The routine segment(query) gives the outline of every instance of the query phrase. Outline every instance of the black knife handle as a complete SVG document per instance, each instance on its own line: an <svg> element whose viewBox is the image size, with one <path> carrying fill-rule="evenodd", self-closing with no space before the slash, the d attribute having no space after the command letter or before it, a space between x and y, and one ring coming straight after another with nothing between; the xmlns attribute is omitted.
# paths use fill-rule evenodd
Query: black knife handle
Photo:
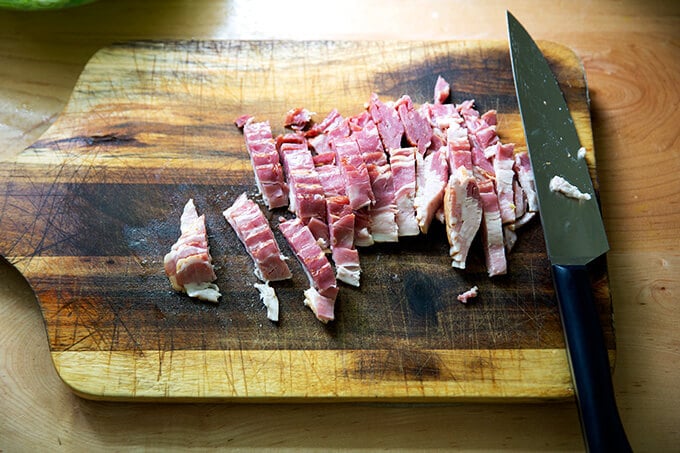
<svg viewBox="0 0 680 453"><path fill-rule="evenodd" d="M567 350L585 444L589 452L628 452L632 451L618 413L613 388L607 350L592 292L588 270L585 265L553 265L552 270Z"/></svg>

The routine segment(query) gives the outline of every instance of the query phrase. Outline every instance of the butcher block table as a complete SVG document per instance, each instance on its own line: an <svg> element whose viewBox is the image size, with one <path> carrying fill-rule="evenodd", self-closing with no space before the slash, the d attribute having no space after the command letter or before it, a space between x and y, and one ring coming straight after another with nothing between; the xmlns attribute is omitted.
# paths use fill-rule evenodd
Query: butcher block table
<svg viewBox="0 0 680 453"><path fill-rule="evenodd" d="M254 289L251 264L219 214L241 191L255 193L238 131L229 123L237 113L255 113L277 125L286 108L301 99L320 112L336 105L346 115L361 107L372 90L389 99L408 92L416 102L427 102L437 71L451 80L455 97L475 97L480 109L498 108L500 138L524 146L506 56L505 7L511 10L540 42L561 81L597 180L611 251L594 269L596 297L614 370L614 383L621 416L635 451L674 451L680 443L677 381L679 236L677 127L680 9L673 3L470 4L466 2L321 2L299 5L269 2L102 2L58 12L0 12L3 69L0 73L0 145L3 215L0 244L7 259L0 262L0 451L211 448L324 449L583 450L582 442L538 222L521 232L508 276L489 280L478 259L465 274L448 269L445 243L431 235L398 247L382 246L361 253L365 271L362 289L341 288L336 323L323 327L304 306L290 304L305 278L279 287L283 316L278 326L267 321ZM178 210L189 195L206 214L214 254L231 272L217 268L225 296L221 306L194 303L171 291L159 269L160 256L178 234ZM480 285L480 298L466 306L450 300L470 282Z"/></svg>

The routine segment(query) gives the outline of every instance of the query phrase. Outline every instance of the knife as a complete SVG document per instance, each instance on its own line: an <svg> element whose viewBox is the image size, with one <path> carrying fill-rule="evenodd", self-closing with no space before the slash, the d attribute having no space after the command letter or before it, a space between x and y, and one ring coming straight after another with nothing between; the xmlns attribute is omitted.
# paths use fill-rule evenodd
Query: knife
<svg viewBox="0 0 680 453"><path fill-rule="evenodd" d="M579 156L580 143L573 120L557 81L540 49L517 19L508 10L507 17L511 61L518 103L536 186L540 213L557 299L585 445L588 451L631 451L616 405L607 351L589 280L588 264L608 251L609 247L598 203L585 159ZM589 199L578 199L551 189L550 182L555 176L559 176L574 186Z"/></svg>

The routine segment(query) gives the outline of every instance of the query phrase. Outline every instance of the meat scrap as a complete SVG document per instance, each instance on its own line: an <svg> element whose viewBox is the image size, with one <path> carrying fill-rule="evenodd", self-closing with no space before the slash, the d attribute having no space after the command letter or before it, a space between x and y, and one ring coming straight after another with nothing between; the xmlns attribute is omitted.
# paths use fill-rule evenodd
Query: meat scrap
<svg viewBox="0 0 680 453"><path fill-rule="evenodd" d="M172 245L171 250L164 258L164 268L173 288L178 291L186 292L188 296L211 302L217 302L221 295L218 286L212 282L216 280L216 276L209 251L204 214L199 217L192 198L185 205L180 220L180 226L181 234L176 243Z"/></svg>
<svg viewBox="0 0 680 453"><path fill-rule="evenodd" d="M478 288L477 286L473 286L473 287L457 296L457 300L463 303L467 303L470 298L474 298L477 297L478 293Z"/></svg>
<svg viewBox="0 0 680 453"><path fill-rule="evenodd" d="M254 287L259 291L260 298L267 310L267 318L272 321L277 322L279 321L279 301L274 289L266 282L264 283L254 283Z"/></svg>
<svg viewBox="0 0 680 453"><path fill-rule="evenodd" d="M578 200L591 200L591 194L581 192L578 188L560 176L557 175L550 179L549 186L550 191L560 193L569 198L572 198Z"/></svg>

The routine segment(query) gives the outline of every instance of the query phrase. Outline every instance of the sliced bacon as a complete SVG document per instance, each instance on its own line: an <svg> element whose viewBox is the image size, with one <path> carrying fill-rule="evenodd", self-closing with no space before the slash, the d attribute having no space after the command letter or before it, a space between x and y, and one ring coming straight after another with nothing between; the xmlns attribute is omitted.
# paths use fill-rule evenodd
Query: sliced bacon
<svg viewBox="0 0 680 453"><path fill-rule="evenodd" d="M240 129L242 129L248 121L252 119L254 117L251 115L245 114L238 117L234 120L234 124Z"/></svg>
<svg viewBox="0 0 680 453"><path fill-rule="evenodd" d="M490 110L481 115L481 120L485 122L488 126L496 126L498 121L497 120L497 111L495 110Z"/></svg>
<svg viewBox="0 0 680 453"><path fill-rule="evenodd" d="M420 154L424 154L430 145L433 133L432 128L427 119L422 116L414 107L411 98L407 95L403 95L395 104L399 117L404 127L405 136L409 144L417 147Z"/></svg>
<svg viewBox="0 0 680 453"><path fill-rule="evenodd" d="M418 110L424 118L428 121L432 128L432 133L431 142L427 152L439 149L447 144L447 130L452 126L459 126L464 122L454 104L431 104L425 103L420 106Z"/></svg>
<svg viewBox="0 0 680 453"><path fill-rule="evenodd" d="M440 75L439 75L435 84L434 91L434 104L443 104L448 98L450 94L450 86L448 82Z"/></svg>
<svg viewBox="0 0 680 453"><path fill-rule="evenodd" d="M304 304L310 308L318 320L325 324L334 319L334 315L335 297L331 297L323 296L315 287L311 287L304 291L305 301L304 299Z"/></svg>
<svg viewBox="0 0 680 453"><path fill-rule="evenodd" d="M306 129L310 125L312 118L313 113L304 108L298 107L292 109L287 112L285 117L284 126L290 128L294 130L299 131Z"/></svg>
<svg viewBox="0 0 680 453"><path fill-rule="evenodd" d="M376 201L371 188L370 179L366 165L361 155L356 141L350 137L343 137L335 139L331 142L331 146L334 150L336 154L336 161L341 168L347 182L347 186L346 190L353 210L358 210L371 205Z"/></svg>
<svg viewBox="0 0 680 453"><path fill-rule="evenodd" d="M336 266L336 275L337 279L355 287L359 287L360 283L360 276L361 270L358 252L356 249L342 248L333 249L332 258Z"/></svg>
<svg viewBox="0 0 680 453"><path fill-rule="evenodd" d="M222 213L224 217L234 230L254 262L255 268L255 275L263 282L284 280L292 277L291 271L285 261L285 257L282 255L273 233L266 218L258 205L243 193L234 202L231 206Z"/></svg>
<svg viewBox="0 0 680 453"><path fill-rule="evenodd" d="M416 210L416 217L420 229L423 233L427 233L430 225L437 212L442 204L445 188L449 178L449 170L445 152L441 149L432 152L423 158L418 152L416 155L416 196L414 201L414 205Z"/></svg>
<svg viewBox="0 0 680 453"><path fill-rule="evenodd" d="M338 141L342 153L347 147L353 156L350 160L359 164L360 168L356 169L350 165L337 165L340 161L333 150L332 159L326 159L327 154L314 156L317 174L319 174L326 198L338 196L345 196L351 193L355 199L355 204L361 204L362 200L356 200L357 196L369 196L365 194L361 195L361 190L356 189L356 184L360 187L370 187L370 177L364 164L357 159L356 153L358 149L358 144L355 137L349 137L349 120L332 123L335 128L324 132L323 137L328 135L328 144ZM366 206L353 211L355 216L353 221L354 229L354 244L360 246L370 246L375 242L369 231L370 220ZM355 187L349 183L347 177L347 171L355 182ZM347 127L347 132L343 129ZM324 159L316 159L322 157Z"/></svg>
<svg viewBox="0 0 680 453"><path fill-rule="evenodd" d="M312 224L312 230L323 248L328 246L328 234L327 227L324 228L326 215L326 210L324 189L315 167L312 155L307 146L306 139L298 134L287 134L277 138L278 149L289 185L289 210L297 215L306 225L316 219Z"/></svg>
<svg viewBox="0 0 680 453"><path fill-rule="evenodd" d="M392 102L384 102L373 92L362 113L344 118L335 108L319 123L312 122L312 113L301 107L287 112L284 126L293 129L296 133L279 136L275 142L282 173L287 180L289 211L296 213L296 219L282 222L282 232L293 249L316 237L316 248L307 256L299 250L295 251L310 279L310 287L305 293L305 302L323 322L332 319L338 280L358 286L361 272L357 248L384 241L397 241L400 236L427 234L434 218L445 224L453 267L465 268L468 254L477 232L481 233L488 273L492 276L507 273L506 249L510 250L517 239L516 230L534 217L537 209L535 185L526 153L515 153L514 145L502 143L497 133L498 113L492 109L480 114L471 99L458 104L445 103L451 94L451 86L440 75L435 83L433 102L416 106L407 94ZM322 247L330 249L336 272L332 274L318 256L319 251L326 262ZM276 156L269 154L256 154L253 165L274 165ZM271 142L271 129L253 131L252 140ZM248 115L236 119L235 124L245 127L253 122ZM320 282L317 268L326 276L326 287ZM183 253L191 256L196 252L188 247ZM474 296L465 292L463 302Z"/></svg>
<svg viewBox="0 0 680 453"><path fill-rule="evenodd" d="M303 133L307 137L309 146L314 152L315 163L320 164L329 164L335 162L335 152L330 145L331 141L337 138L347 137L351 134L347 120L340 115L334 108L322 122L314 125L308 130Z"/></svg>
<svg viewBox="0 0 680 453"><path fill-rule="evenodd" d="M458 110L454 104L433 104L425 103L420 106L418 110L423 117L428 121L432 128L437 128L444 132L447 130L451 123L462 124L463 120Z"/></svg>
<svg viewBox="0 0 680 453"><path fill-rule="evenodd" d="M370 232L371 220L368 207L357 210L354 210L355 218L354 243L358 247L368 247L375 244L375 240Z"/></svg>
<svg viewBox="0 0 680 453"><path fill-rule="evenodd" d="M285 182L282 168L273 138L269 121L255 122L252 117L245 115L237 120L237 125L243 122L243 130L246 147L249 154L255 177L255 181L259 191L265 203L269 209L287 206L288 202L288 187Z"/></svg>
<svg viewBox="0 0 680 453"><path fill-rule="evenodd" d="M493 165L489 159L493 155L487 156L486 153L487 148L497 143L498 139L496 132L496 126L488 124L486 121L474 107L474 100L468 100L457 106L457 109L460 113L468 130L469 139L472 146L472 159L475 172L481 177L494 178L495 176Z"/></svg>
<svg viewBox="0 0 680 453"><path fill-rule="evenodd" d="M334 319L333 309L338 290L337 282L330 263L307 226L298 218L288 220L280 218L279 228L304 269L310 284L310 289L305 292L305 305L309 306L319 320L325 323Z"/></svg>
<svg viewBox="0 0 680 453"><path fill-rule="evenodd" d="M180 227L181 235L164 258L164 269L174 290L185 292L191 297L216 303L221 295L217 286L213 282L216 278L208 245L204 214L199 217L192 198L185 205L180 220Z"/></svg>
<svg viewBox="0 0 680 453"><path fill-rule="evenodd" d="M515 153L515 166L514 168L520 185L526 197L527 205L527 210L531 212L538 212L538 200L536 191L535 182L528 154L525 150L524 152Z"/></svg>
<svg viewBox="0 0 680 453"><path fill-rule="evenodd" d="M502 223L506 224L514 222L516 218L515 192L513 184L515 175L514 168L514 144L502 144L498 142L491 147L495 149L493 163L495 175L496 191L498 197Z"/></svg>
<svg viewBox="0 0 680 453"><path fill-rule="evenodd" d="M332 164L326 164L315 167L318 174L326 197L329 197L342 195L346 195L346 181L341 169L339 166Z"/></svg>
<svg viewBox="0 0 680 453"><path fill-rule="evenodd" d="M326 133L341 126L342 121L343 123L343 118L336 109L332 109L322 122L312 125L309 129L304 132L305 137L310 138L315 137L321 134Z"/></svg>
<svg viewBox="0 0 680 453"><path fill-rule="evenodd" d="M388 151L392 149L400 148L404 132L404 127L397 111L393 104L386 104L381 101L377 94L373 93L370 98L368 106L368 110L372 118L378 129L379 133L384 149Z"/></svg>
<svg viewBox="0 0 680 453"><path fill-rule="evenodd" d="M369 230L374 242L396 242L398 238L398 227L396 221L395 191L392 172L380 140L377 128L367 111L363 113L349 120L352 130L352 137L356 140L358 147L367 168L372 192L376 201L368 212L369 218Z"/></svg>
<svg viewBox="0 0 680 453"><path fill-rule="evenodd" d="M358 252L354 247L355 223L355 215L350 206L348 197L344 196L334 196L327 199L328 217L328 222L330 235L332 258L336 268L336 278L341 281L358 287L360 283L360 274L361 270Z"/></svg>
<svg viewBox="0 0 680 453"><path fill-rule="evenodd" d="M481 223L483 211L481 198L476 180L470 171L462 166L453 172L446 187L444 197L444 209L447 237L450 247L449 253L452 259L452 267L463 269L466 267L466 261L472 243Z"/></svg>
<svg viewBox="0 0 680 453"><path fill-rule="evenodd" d="M466 131L460 124L456 124L447 129L448 140L448 149L447 147L449 165L452 170L444 195L444 205L445 223L452 261L452 267L464 269L470 247L480 227L483 209L477 181L472 172L472 163L471 150Z"/></svg>
<svg viewBox="0 0 680 453"><path fill-rule="evenodd" d="M466 126L471 147L473 170L479 188L483 211L482 222L482 241L484 246L486 265L489 276L501 275L507 273L507 261L505 255L503 224L499 196L497 192L498 176L493 162L496 158L496 151L499 150L501 160L500 167L505 171L508 163L506 154L510 149L510 145L499 145L499 141L496 131L496 125L491 123L497 123L496 111L490 111L482 115L475 109L473 100L468 100L457 106ZM504 210L509 211L504 215L511 217L514 195L510 181L509 192L507 184L508 174L501 174L501 188L503 195Z"/></svg>
<svg viewBox="0 0 680 453"><path fill-rule="evenodd" d="M346 248L350 249L354 247L354 219L355 215L349 204L348 196L332 196L327 199L328 213L328 221L331 233L331 248Z"/></svg>
<svg viewBox="0 0 680 453"><path fill-rule="evenodd" d="M390 165L392 172L395 190L396 220L398 227L398 236L416 236L421 233L416 217L416 210L414 205L414 201L416 196L416 163L415 156L418 150L414 147L406 148L394 148L389 150L390 158Z"/></svg>
<svg viewBox="0 0 680 453"><path fill-rule="evenodd" d="M501 275L507 273L507 263L505 255L503 232L499 203L494 188L492 179L485 179L477 182L478 184L483 211L482 228L483 233L482 238L484 246L486 265L489 276Z"/></svg>

